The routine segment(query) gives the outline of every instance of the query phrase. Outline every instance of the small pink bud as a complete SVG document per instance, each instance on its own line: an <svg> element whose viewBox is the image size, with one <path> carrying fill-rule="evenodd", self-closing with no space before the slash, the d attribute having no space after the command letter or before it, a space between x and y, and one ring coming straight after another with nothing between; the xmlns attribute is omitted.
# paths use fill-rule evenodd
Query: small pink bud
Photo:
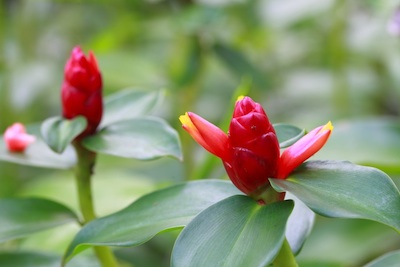
<svg viewBox="0 0 400 267"><path fill-rule="evenodd" d="M14 123L14 124L7 128L5 132L3 137L9 151L12 152L24 152L28 145L29 145L35 141L36 140L35 136L27 134L24 125L20 123Z"/></svg>

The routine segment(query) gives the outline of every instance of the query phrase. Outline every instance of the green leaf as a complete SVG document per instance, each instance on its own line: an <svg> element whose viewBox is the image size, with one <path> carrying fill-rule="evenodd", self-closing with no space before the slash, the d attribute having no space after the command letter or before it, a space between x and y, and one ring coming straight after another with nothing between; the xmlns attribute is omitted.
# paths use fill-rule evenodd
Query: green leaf
<svg viewBox="0 0 400 267"><path fill-rule="evenodd" d="M113 246L132 246L139 245L149 240L158 233L162 231L183 227L197 214L211 205L223 199L236 194L242 194L230 182L217 180L203 180L190 182L174 186L151 193L142 197L124 209L118 212L102 218L97 219L84 226L71 243L65 255L65 261L67 261L75 255L89 246L98 246L102 245Z"/></svg>
<svg viewBox="0 0 400 267"><path fill-rule="evenodd" d="M48 229L71 222L77 221L76 215L68 208L56 202L44 199L34 198L28 198L20 199L8 198L6 199L0 199L0 242L3 242L12 239L23 237L33 233Z"/></svg>
<svg viewBox="0 0 400 267"><path fill-rule="evenodd" d="M295 205L287 223L286 232L286 237L289 243L294 254L298 254L300 251L305 241L311 233L315 219L315 213L311 210L302 202L295 196L288 192L285 199L290 199L294 200Z"/></svg>
<svg viewBox="0 0 400 267"><path fill-rule="evenodd" d="M177 132L163 120L155 117L142 117L119 122L113 124L103 129L95 135L85 138L82 143L88 149L97 152L116 156L146 160L153 159L165 156L172 156L181 160L182 158L180 143Z"/></svg>
<svg viewBox="0 0 400 267"><path fill-rule="evenodd" d="M234 75L240 78L247 76L251 78L255 85L259 88L265 89L269 82L265 79L265 75L251 64L247 58L241 52L234 49L224 44L217 44L213 46L213 49L216 54L225 64L231 71Z"/></svg>
<svg viewBox="0 0 400 267"><path fill-rule="evenodd" d="M46 120L42 123L41 130L42 135L44 140L54 152L62 153L66 148L78 135L84 131L87 125L86 119L82 116L78 116L71 120L66 119L61 117L56 117L50 118Z"/></svg>
<svg viewBox="0 0 400 267"><path fill-rule="evenodd" d="M31 252L24 251L12 252L2 251L0 254L0 266L8 267L31 267L35 266L40 267L59 267L61 262L61 256L59 255L47 253ZM99 267L98 261L96 259L92 259L84 257L75 260L68 264L68 267L83 267L81 266L90 267Z"/></svg>
<svg viewBox="0 0 400 267"><path fill-rule="evenodd" d="M29 145L23 153L9 152L4 142L0 141L0 160L19 164L23 165L27 165L37 167L51 168L62 169L68 169L75 165L76 161L76 156L74 151L72 147L68 147L62 154L58 154L52 151L45 142L41 139L40 130L38 125L28 125L27 128L27 132L35 136L36 138L35 142Z"/></svg>
<svg viewBox="0 0 400 267"><path fill-rule="evenodd" d="M290 146L296 142L298 140L305 135L306 132L305 129L301 129L295 126L287 124L282 123L278 123L273 125L273 126L275 130L280 144L280 148L285 148Z"/></svg>
<svg viewBox="0 0 400 267"><path fill-rule="evenodd" d="M386 254L373 261L363 267L398 267L400 262L400 250L398 250Z"/></svg>
<svg viewBox="0 0 400 267"><path fill-rule="evenodd" d="M316 213L329 217L352 218L357 218L373 220L391 226L400 232L400 193L390 177L378 169L356 165L349 162L337 161L311 161L303 164L285 180L277 179L270 179L272 186L279 191L288 191L297 197Z"/></svg>
<svg viewBox="0 0 400 267"><path fill-rule="evenodd" d="M177 267L196 266L223 266L236 267L249 266L265 266L272 262L282 246L285 235L285 227L289 216L293 208L293 201L285 201L277 202L267 205L259 205L256 201L246 196L240 195L228 198L213 205L196 216L182 231L177 240L173 249L171 261L171 266Z"/></svg>
<svg viewBox="0 0 400 267"><path fill-rule="evenodd" d="M127 120L140 116L147 115L159 104L162 99L164 94L163 91L156 91L148 92L130 88L131 89L126 89L119 92L106 97L104 101L104 112L102 120L99 129L104 127L120 121Z"/></svg>

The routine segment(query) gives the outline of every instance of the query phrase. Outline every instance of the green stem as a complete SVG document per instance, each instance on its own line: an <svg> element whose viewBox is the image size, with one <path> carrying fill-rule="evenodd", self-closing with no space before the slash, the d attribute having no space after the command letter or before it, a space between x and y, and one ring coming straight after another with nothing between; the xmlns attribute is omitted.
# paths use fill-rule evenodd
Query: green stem
<svg viewBox="0 0 400 267"><path fill-rule="evenodd" d="M78 195L79 206L83 217L82 224L84 225L96 218L93 201L91 186L91 178L93 174L93 169L95 164L96 158L96 153L90 151L85 148L80 144L79 139L73 142L77 156L77 164L75 167L75 175L77 187ZM117 267L118 264L110 248L108 247L95 246L94 250L97 257L103 267Z"/></svg>
<svg viewBox="0 0 400 267"><path fill-rule="evenodd" d="M277 256L273 262L273 266L276 267L298 267L298 265L295 258L293 254L290 246L286 238L285 239L281 248Z"/></svg>

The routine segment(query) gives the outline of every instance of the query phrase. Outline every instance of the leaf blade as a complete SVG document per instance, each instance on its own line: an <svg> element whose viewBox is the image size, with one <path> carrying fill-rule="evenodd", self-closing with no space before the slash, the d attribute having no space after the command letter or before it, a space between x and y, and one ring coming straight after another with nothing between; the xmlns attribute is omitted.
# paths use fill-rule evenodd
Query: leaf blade
<svg viewBox="0 0 400 267"><path fill-rule="evenodd" d="M290 192L297 197L316 213L330 217L370 219L390 226L400 232L400 193L390 177L378 169L356 165L349 162L337 161L310 161L305 163L288 177L286 180L276 179L270 179L272 186L277 190Z"/></svg>
<svg viewBox="0 0 400 267"><path fill-rule="evenodd" d="M163 120L155 117L143 117L141 118L136 118L115 123L103 129L96 134L85 138L82 142L87 149L100 153L129 158L133 158L143 160L150 160L165 156L171 156L182 160L182 153L179 138L177 132Z"/></svg>
<svg viewBox="0 0 400 267"><path fill-rule="evenodd" d="M146 115L150 113L161 101L164 95L163 91L157 91L149 92L141 90L135 89L126 89L106 97L104 100L104 113L99 129L104 127L120 121L127 120L140 116Z"/></svg>
<svg viewBox="0 0 400 267"><path fill-rule="evenodd" d="M84 131L87 125L86 119L82 116L78 116L73 119L69 120L61 117L53 117L46 120L42 123L41 130L42 135L43 139L54 152L58 153L62 153L66 148L78 135Z"/></svg>
<svg viewBox="0 0 400 267"><path fill-rule="evenodd" d="M365 267L383 267L381 266L390 267L397 267L400 261L400 250L396 250L398 251L393 251L386 254L378 258L364 266Z"/></svg>
<svg viewBox="0 0 400 267"><path fill-rule="evenodd" d="M304 243L310 234L314 224L315 218L315 213L296 197L287 191L285 199L292 199L295 204L294 208L288 220L286 230L286 237L294 254L298 254L300 251Z"/></svg>
<svg viewBox="0 0 400 267"><path fill-rule="evenodd" d="M262 206L257 204L257 202L246 196L241 195L230 197L213 205L199 214L183 229L176 242L173 251L171 261L171 266L175 267L188 266L229 266L233 267L238 266L265 266L270 264L281 248L284 239L286 222L293 207L293 201L288 201L276 202L271 204Z"/></svg>
<svg viewBox="0 0 400 267"><path fill-rule="evenodd" d="M296 142L298 140L305 135L306 132L305 129L301 129L295 126L287 124L282 123L278 123L273 125L274 128L280 144L280 148L285 148L290 146Z"/></svg>
<svg viewBox="0 0 400 267"><path fill-rule="evenodd" d="M203 181L195 181L177 185L151 193L140 198L124 209L111 215L97 219L84 226L71 243L64 257L64 261L67 261L88 246L98 245L127 246L133 246L142 244L153 237L159 232L184 226L196 215L201 211L218 201L227 197L237 194L242 194L230 182L217 180L205 180Z"/></svg>
<svg viewBox="0 0 400 267"><path fill-rule="evenodd" d="M0 199L0 242L26 236L30 234L55 227L70 222L77 221L76 215L67 207L56 202L44 199L36 198L17 199L12 198L8 199Z"/></svg>

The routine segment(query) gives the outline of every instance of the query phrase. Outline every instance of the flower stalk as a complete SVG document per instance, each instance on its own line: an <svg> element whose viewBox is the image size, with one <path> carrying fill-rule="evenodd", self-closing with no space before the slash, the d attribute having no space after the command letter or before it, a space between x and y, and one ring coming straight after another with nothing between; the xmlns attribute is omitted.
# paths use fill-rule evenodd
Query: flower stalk
<svg viewBox="0 0 400 267"><path fill-rule="evenodd" d="M274 267L298 267L298 265L292 251L290 246L286 238L285 238L282 246L276 258L274 259L273 264Z"/></svg>
<svg viewBox="0 0 400 267"><path fill-rule="evenodd" d="M82 220L81 222L83 226L96 218L94 207L91 184L91 178L92 176L97 154L94 152L88 150L82 146L79 140L75 140L73 143L76 152L77 158L77 163L75 167L75 176L78 194L79 207L82 214ZM96 256L100 262L103 267L117 267L118 265L117 261L110 248L109 247L95 246L94 249Z"/></svg>

